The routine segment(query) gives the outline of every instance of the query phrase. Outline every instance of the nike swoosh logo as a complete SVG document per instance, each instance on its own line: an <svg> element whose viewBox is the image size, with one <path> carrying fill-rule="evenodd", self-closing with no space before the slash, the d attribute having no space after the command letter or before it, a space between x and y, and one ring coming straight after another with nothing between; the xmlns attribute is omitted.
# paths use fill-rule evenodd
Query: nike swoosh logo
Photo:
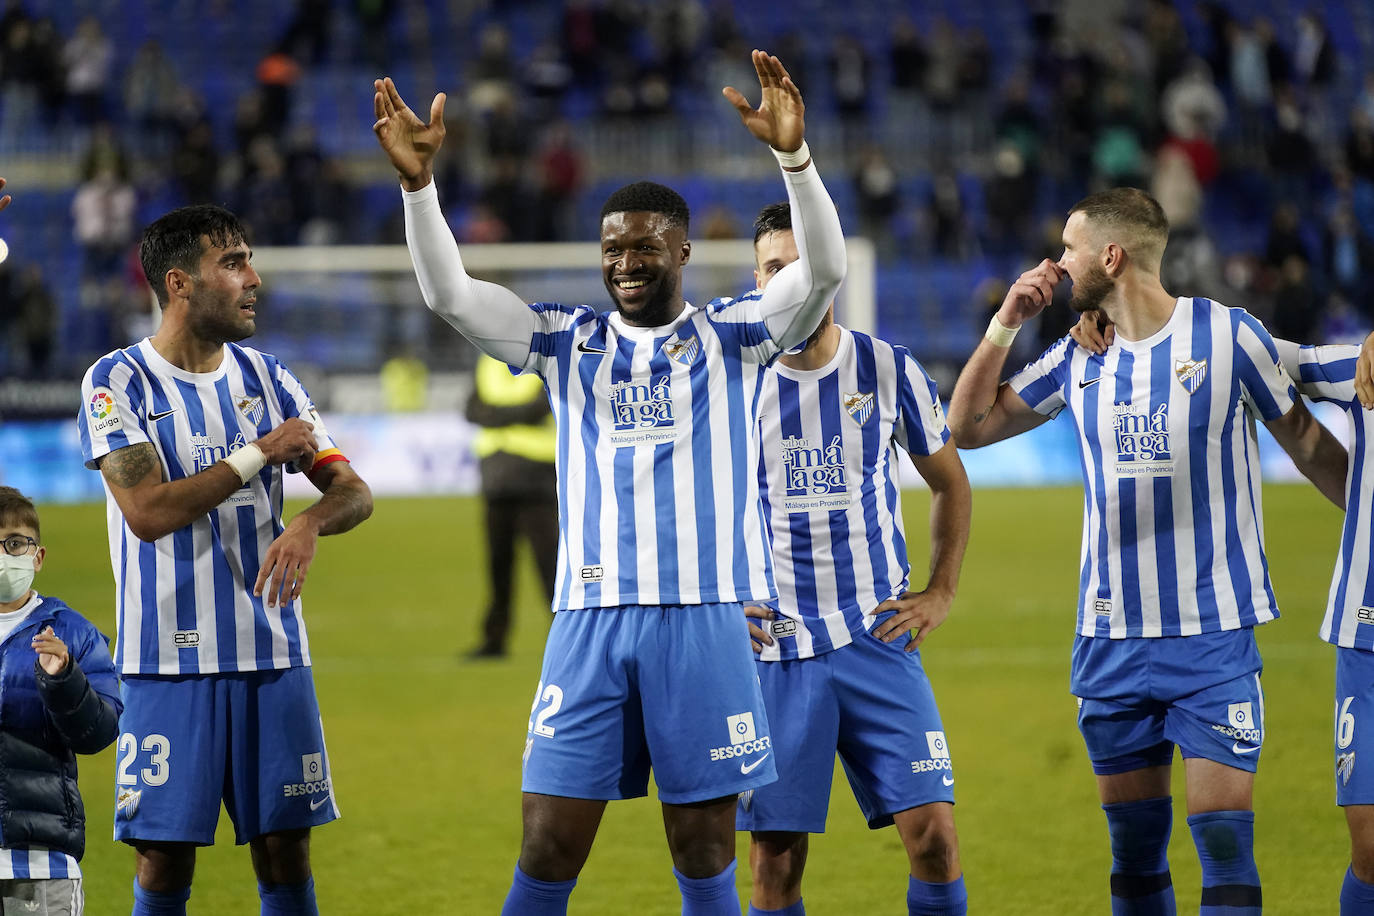
<svg viewBox="0 0 1374 916"><path fill-rule="evenodd" d="M942 778L943 785L947 786L953 786L955 779L950 775L944 775Z"/></svg>
<svg viewBox="0 0 1374 916"><path fill-rule="evenodd" d="M1233 742L1233 752L1238 755L1243 755L1253 753L1260 750L1261 745L1257 745L1248 747L1243 747L1237 742Z"/></svg>
<svg viewBox="0 0 1374 916"><path fill-rule="evenodd" d="M1101 380L1100 377L1088 380L1079 381L1078 386L1080 389L1084 389L1098 383Z"/></svg>
<svg viewBox="0 0 1374 916"><path fill-rule="evenodd" d="M155 422L174 413L175 409L174 408L159 412L150 412L147 416L148 421Z"/></svg>
<svg viewBox="0 0 1374 916"><path fill-rule="evenodd" d="M764 755L754 762L747 764L741 763L740 768L741 773L746 775L750 773L765 761L770 755L769 753L765 753Z"/></svg>
<svg viewBox="0 0 1374 916"><path fill-rule="evenodd" d="M604 354L608 351L603 348L596 348L587 346L586 342L582 341L577 344L577 348L581 353Z"/></svg>
<svg viewBox="0 0 1374 916"><path fill-rule="evenodd" d="M330 795L326 795L317 800L313 799L310 802L310 810L313 811L317 810L330 800Z"/></svg>

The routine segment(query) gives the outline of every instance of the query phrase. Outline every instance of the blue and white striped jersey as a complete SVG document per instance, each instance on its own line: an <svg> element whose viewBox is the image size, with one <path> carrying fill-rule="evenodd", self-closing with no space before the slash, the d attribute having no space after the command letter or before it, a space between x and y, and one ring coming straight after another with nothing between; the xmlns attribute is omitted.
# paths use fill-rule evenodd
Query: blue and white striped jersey
<svg viewBox="0 0 1374 916"><path fill-rule="evenodd" d="M299 600L272 609L251 593L263 554L282 531L282 467L270 465L210 513L150 544L133 535L106 485L109 544L117 589L117 638L113 662L122 674L179 674L263 670L309 665L308 644ZM168 482L194 475L292 417L317 417L305 388L276 358L247 347L227 343L220 368L208 373L189 373L161 358L148 339L100 358L84 375L79 423L82 450L88 468L109 452L138 443L152 442ZM316 462L338 451L325 433Z"/></svg>
<svg viewBox="0 0 1374 916"><path fill-rule="evenodd" d="M537 322L524 370L537 372L546 382L557 423L558 494L561 522L555 610L635 604L662 605L734 602L773 597L772 575L758 495L755 414L761 377L778 350L760 317L757 291L736 299L716 299L702 309L689 304L672 324L658 329L627 326L616 312L600 314L590 307L531 303Z"/></svg>
<svg viewBox="0 0 1374 916"><path fill-rule="evenodd" d="M1341 647L1374 650L1374 580L1371 576L1371 562L1374 552L1370 521L1374 516L1374 465L1370 461L1371 436L1374 432L1374 413L1363 408L1354 394L1354 380L1359 350L1358 346L1303 346L1298 352L1297 386L1310 399L1334 403L1345 411L1350 432L1350 456L1346 484L1346 510L1337 559L1320 634L1322 639Z"/></svg>
<svg viewBox="0 0 1374 916"><path fill-rule="evenodd" d="M1066 406L1078 430L1085 487L1078 634L1113 638L1193 635L1253 626L1278 616L1263 549L1260 473L1254 419L1273 420L1290 411L1297 393L1263 324L1243 310L1227 308L1206 298L1179 299L1170 321L1149 339L1132 342L1119 337L1103 356L1091 354L1066 337L1010 379L1011 386L1035 411L1052 417Z"/></svg>
<svg viewBox="0 0 1374 916"><path fill-rule="evenodd" d="M905 349L842 327L837 353L825 367L802 371L779 364L765 377L759 405L760 489L771 538L780 617L774 623L775 644L763 647L762 660L806 658L844 646L873 624L872 609L907 590L910 571L902 522L897 463L898 447L923 456L936 452L950 439L935 384Z"/></svg>
<svg viewBox="0 0 1374 916"><path fill-rule="evenodd" d="M0 848L0 880L21 879L46 879L81 878L79 862L67 853L40 847L31 847L24 849L10 849Z"/></svg>

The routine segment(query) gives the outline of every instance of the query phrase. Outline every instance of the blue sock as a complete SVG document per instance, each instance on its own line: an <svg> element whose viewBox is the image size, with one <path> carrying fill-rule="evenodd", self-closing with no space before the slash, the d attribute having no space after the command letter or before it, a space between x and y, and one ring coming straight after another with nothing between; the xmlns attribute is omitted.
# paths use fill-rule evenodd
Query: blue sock
<svg viewBox="0 0 1374 916"><path fill-rule="evenodd" d="M968 898L962 875L952 882L942 883L924 882L910 875L906 901L909 916L966 916L968 909Z"/></svg>
<svg viewBox="0 0 1374 916"><path fill-rule="evenodd" d="M530 877L523 872L517 864L512 885L501 911L501 916L564 916L567 911L568 900L577 879L560 882L545 882Z"/></svg>
<svg viewBox="0 0 1374 916"><path fill-rule="evenodd" d="M1176 910L1167 853L1172 823L1172 799L1167 797L1102 805L1107 818L1113 858L1111 878L1112 916L1174 916Z"/></svg>
<svg viewBox="0 0 1374 916"><path fill-rule="evenodd" d="M1189 816L1188 821L1199 856L1202 869L1202 892L1199 916L1260 916L1262 905L1260 881L1253 855L1253 811L1218 811Z"/></svg>
<svg viewBox="0 0 1374 916"><path fill-rule="evenodd" d="M739 916L739 905L735 884L736 863L733 859L722 872L713 877L694 879L686 877L674 867L673 871L682 893L682 916Z"/></svg>
<svg viewBox="0 0 1374 916"><path fill-rule="evenodd" d="M130 916L186 916L186 905L192 890L189 886L180 891L169 893L164 893L147 890L141 887L136 878L133 883L134 903Z"/></svg>
<svg viewBox="0 0 1374 916"><path fill-rule="evenodd" d="M756 907L751 901L748 907L747 916L805 916L805 910L803 902L800 898L796 903L782 909L767 910Z"/></svg>
<svg viewBox="0 0 1374 916"><path fill-rule="evenodd" d="M299 884L286 884L266 885L259 883L258 887L261 903L261 916L319 916L315 895L313 876Z"/></svg>
<svg viewBox="0 0 1374 916"><path fill-rule="evenodd" d="M1374 885L1363 882L1354 875L1353 868L1348 868L1343 883L1340 896L1340 916L1374 916Z"/></svg>

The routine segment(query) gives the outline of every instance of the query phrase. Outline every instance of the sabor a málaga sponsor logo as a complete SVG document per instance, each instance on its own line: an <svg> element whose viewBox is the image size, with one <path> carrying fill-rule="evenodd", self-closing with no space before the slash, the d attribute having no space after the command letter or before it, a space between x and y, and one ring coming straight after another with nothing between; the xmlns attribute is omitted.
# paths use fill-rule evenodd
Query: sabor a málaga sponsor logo
<svg viewBox="0 0 1374 916"><path fill-rule="evenodd" d="M819 444L810 437L787 436L781 441L785 487L783 510L790 512L822 509L827 510L848 508L853 497L848 488L842 437L837 434L826 444Z"/></svg>
<svg viewBox="0 0 1374 916"><path fill-rule="evenodd" d="M1112 408L1112 419L1117 457L1116 472L1122 476L1137 476L1173 473L1167 403L1162 403L1152 410L1129 403L1115 403Z"/></svg>

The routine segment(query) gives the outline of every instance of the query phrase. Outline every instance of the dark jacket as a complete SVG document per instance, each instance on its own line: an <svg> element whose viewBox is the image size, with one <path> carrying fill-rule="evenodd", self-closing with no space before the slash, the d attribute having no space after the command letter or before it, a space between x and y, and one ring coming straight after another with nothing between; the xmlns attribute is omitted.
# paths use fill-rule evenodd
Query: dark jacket
<svg viewBox="0 0 1374 916"><path fill-rule="evenodd" d="M15 850L39 845L81 859L85 845L85 813L78 787L76 753L92 754L104 749L116 738L122 703L107 640L89 621L57 599L41 597L39 606L0 644L0 847ZM70 662L66 669L54 678L40 668L30 640L49 625L68 647Z"/></svg>

